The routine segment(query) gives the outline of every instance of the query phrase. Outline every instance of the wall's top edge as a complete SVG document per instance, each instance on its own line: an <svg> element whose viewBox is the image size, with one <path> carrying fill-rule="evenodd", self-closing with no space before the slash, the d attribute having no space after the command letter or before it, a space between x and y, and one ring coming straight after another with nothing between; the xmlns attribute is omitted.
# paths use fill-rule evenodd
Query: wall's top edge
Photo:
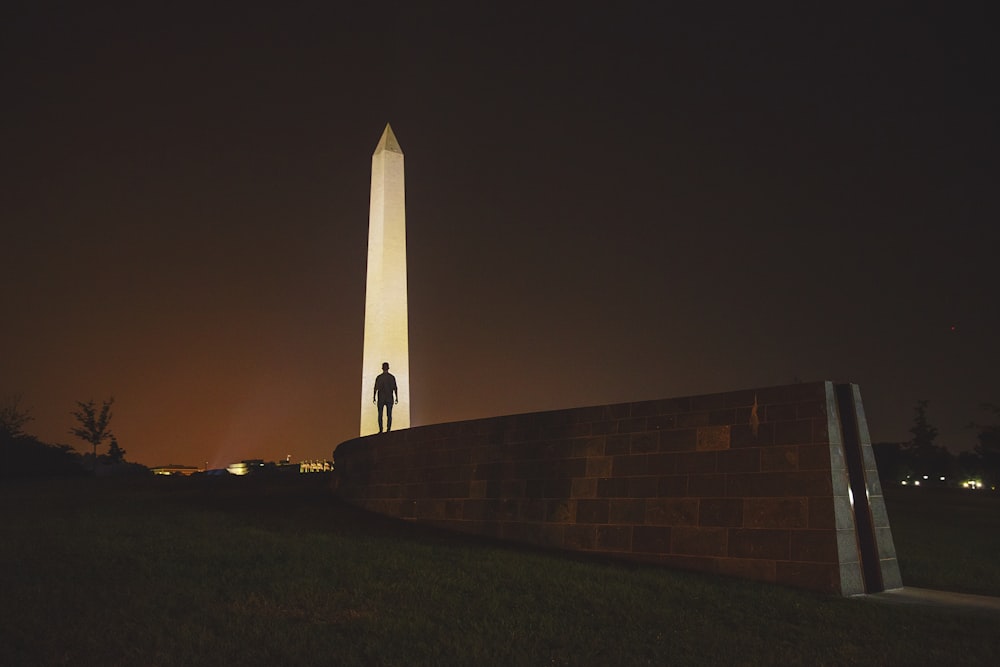
<svg viewBox="0 0 1000 667"><path fill-rule="evenodd" d="M337 445L336 449L347 442L360 441L377 438L381 441L396 441L409 439L408 433L412 433L412 437L420 439L433 429L442 429L452 434L458 429L468 429L470 433L481 432L481 426L499 421L516 422L520 420L575 415L586 417L585 421L597 421L610 418L620 419L674 412L707 411L731 408L750 407L756 402L759 407L774 404L790 403L812 399L824 401L833 381L821 380L708 394L656 399L647 399L611 404L571 407L470 419L417 426L390 432L353 438Z"/></svg>

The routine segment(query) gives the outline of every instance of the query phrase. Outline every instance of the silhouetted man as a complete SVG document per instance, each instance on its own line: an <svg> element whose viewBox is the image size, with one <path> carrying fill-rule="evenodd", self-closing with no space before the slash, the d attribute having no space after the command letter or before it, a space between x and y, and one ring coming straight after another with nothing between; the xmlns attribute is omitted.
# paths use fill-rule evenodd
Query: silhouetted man
<svg viewBox="0 0 1000 667"><path fill-rule="evenodd" d="M388 372L389 368L389 364L385 361L382 365L383 372L377 376L374 387L373 400L378 406L378 417L379 433L383 433L383 406L385 409L387 419L386 424L386 431L391 430L393 404L398 402L398 390L396 380L394 376Z"/></svg>

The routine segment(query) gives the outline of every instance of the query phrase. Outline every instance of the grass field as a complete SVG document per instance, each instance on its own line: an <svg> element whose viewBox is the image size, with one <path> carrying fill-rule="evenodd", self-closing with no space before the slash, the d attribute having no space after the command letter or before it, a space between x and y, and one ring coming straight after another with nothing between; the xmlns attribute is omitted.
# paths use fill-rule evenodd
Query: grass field
<svg viewBox="0 0 1000 667"><path fill-rule="evenodd" d="M1000 621L996 615L829 597L784 588L647 567L611 564L472 540L405 525L357 511L330 497L319 474L290 484L247 479L157 479L126 483L91 479L0 485L0 665L691 665L815 665L1000 664ZM906 584L998 594L995 539L1000 503L997 498L892 493L887 499Z"/></svg>

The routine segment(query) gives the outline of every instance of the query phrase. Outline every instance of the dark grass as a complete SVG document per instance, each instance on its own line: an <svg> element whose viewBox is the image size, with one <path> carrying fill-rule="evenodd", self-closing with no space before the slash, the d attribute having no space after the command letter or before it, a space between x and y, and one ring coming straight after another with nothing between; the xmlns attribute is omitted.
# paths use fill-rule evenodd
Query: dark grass
<svg viewBox="0 0 1000 667"><path fill-rule="evenodd" d="M1000 597L1000 495L991 492L951 489L892 487L884 490L892 530L905 585Z"/></svg>
<svg viewBox="0 0 1000 667"><path fill-rule="evenodd" d="M330 497L317 476L292 484L254 480L150 480L138 485L85 480L0 486L0 665L703 665L707 664L778 665L967 664L997 664L1000 653L996 615L829 597L779 587L647 567L602 562L481 541L423 529L360 512ZM900 516L897 543L908 544L912 517L928 515L916 497L889 501L890 517Z"/></svg>

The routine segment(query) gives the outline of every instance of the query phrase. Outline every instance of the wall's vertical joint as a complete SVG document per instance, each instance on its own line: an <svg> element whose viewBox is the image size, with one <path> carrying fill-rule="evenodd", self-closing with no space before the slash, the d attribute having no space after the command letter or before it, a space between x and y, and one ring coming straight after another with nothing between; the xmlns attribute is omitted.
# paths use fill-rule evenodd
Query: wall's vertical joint
<svg viewBox="0 0 1000 667"><path fill-rule="evenodd" d="M846 596L864 593L865 589L849 476L846 462L843 430L840 418L836 393L833 383L829 381L825 383L827 426L829 439L829 450L833 496L834 517L840 576L840 594Z"/></svg>
<svg viewBox="0 0 1000 667"><path fill-rule="evenodd" d="M835 388L840 425L843 436L845 460L848 468L858 546L864 579L864 592L873 593L902 586L892 538L859 390L855 384L837 384Z"/></svg>
<svg viewBox="0 0 1000 667"><path fill-rule="evenodd" d="M903 587L890 526L859 387L855 384L836 385L841 419L845 431L850 430L854 441L852 458L852 487L855 498L862 494L864 505L855 502L855 513L865 509L865 530L870 533L869 547L862 555L866 558L865 569L872 571L872 576L866 575L866 590L870 593Z"/></svg>

